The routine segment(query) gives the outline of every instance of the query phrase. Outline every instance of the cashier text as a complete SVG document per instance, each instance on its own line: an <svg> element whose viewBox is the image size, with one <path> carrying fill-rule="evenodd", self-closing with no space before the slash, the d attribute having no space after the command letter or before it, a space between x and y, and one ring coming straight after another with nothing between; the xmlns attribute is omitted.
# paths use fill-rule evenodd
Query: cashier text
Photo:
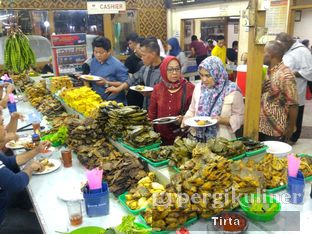
<svg viewBox="0 0 312 234"><path fill-rule="evenodd" d="M220 209L226 207L230 204L238 204L241 197L248 196L250 197L250 203L258 203L260 198L262 203L271 203L274 199L278 201L283 204L290 204L290 195L286 192L281 195L282 196L277 196L273 193L270 197L270 201L265 199L266 194L261 189L257 189L256 194L249 195L247 194L237 192L233 189L229 190L225 189L224 192L218 193L206 193L202 194L198 193L195 193L190 196L189 194L185 193L177 193L179 194L171 193L153 193L153 207L164 207L166 208L174 206L177 207L183 207L190 202L193 204L198 204L202 207L206 207L208 204L214 209ZM299 194L295 194L297 200L303 195Z"/></svg>

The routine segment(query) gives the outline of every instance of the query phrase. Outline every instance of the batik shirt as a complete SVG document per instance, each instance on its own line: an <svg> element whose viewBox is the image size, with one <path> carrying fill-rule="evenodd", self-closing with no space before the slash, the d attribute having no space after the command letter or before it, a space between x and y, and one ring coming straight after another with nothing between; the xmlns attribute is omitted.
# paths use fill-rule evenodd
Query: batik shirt
<svg viewBox="0 0 312 234"><path fill-rule="evenodd" d="M261 100L260 123L259 130L263 133L270 136L284 136L285 133L288 126L288 119L289 107L294 105L298 105L298 97L296 85L295 77L289 68L282 63L281 63L273 67L270 71L271 73L270 77L271 83L270 90L262 94Z"/></svg>

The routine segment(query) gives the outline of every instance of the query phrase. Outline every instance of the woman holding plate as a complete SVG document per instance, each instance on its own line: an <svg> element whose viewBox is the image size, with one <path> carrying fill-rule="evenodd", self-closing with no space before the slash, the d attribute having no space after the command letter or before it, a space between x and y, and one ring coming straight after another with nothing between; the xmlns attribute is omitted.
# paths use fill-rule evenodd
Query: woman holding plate
<svg viewBox="0 0 312 234"><path fill-rule="evenodd" d="M163 61L160 67L161 82L155 85L153 91L151 95L150 103L148 113L149 118L153 120L164 117L168 117L170 123L166 124L160 124L163 122L155 122L155 130L161 134L162 140L165 145L169 145L173 144L175 138L180 132L180 124L183 116L191 103L192 95L194 89L194 85L184 79L181 73L181 66L179 61L176 57L172 56L167 56ZM177 117L175 118L169 118L171 117Z"/></svg>
<svg viewBox="0 0 312 234"><path fill-rule="evenodd" d="M191 134L198 140L205 143L210 138L220 136L229 139L235 138L235 132L243 125L244 107L243 97L236 83L229 81L227 72L226 71L221 60L215 56L210 56L200 63L198 70L202 81L196 85L190 106L183 120L183 124L185 124L189 118L200 116L208 116L218 120L218 125L214 125L207 127L197 127L191 130Z"/></svg>

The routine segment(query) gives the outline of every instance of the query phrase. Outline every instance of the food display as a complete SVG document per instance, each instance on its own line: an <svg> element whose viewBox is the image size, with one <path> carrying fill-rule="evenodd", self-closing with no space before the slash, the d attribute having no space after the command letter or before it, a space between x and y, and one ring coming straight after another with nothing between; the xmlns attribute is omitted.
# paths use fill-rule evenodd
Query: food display
<svg viewBox="0 0 312 234"><path fill-rule="evenodd" d="M178 167L180 166L187 161L192 158L192 152L198 143L196 141L186 138L177 137L174 142L173 147L173 151L171 155L169 165L172 166Z"/></svg>
<svg viewBox="0 0 312 234"><path fill-rule="evenodd" d="M61 145L65 143L68 137L68 130L66 126L61 126L55 133L49 134L43 137L43 141L44 140L50 141L53 144Z"/></svg>
<svg viewBox="0 0 312 234"><path fill-rule="evenodd" d="M50 89L52 93L56 93L55 92L64 88L68 89L73 87L73 84L70 78L71 77L65 76L60 76L58 77L53 77L51 81L51 84Z"/></svg>
<svg viewBox="0 0 312 234"><path fill-rule="evenodd" d="M165 187L157 182L156 181L156 177L155 173L151 172L147 176L138 181L137 186L132 188L125 196L126 200L126 204L130 209L135 210L141 209L147 207L148 205L152 205L153 201L153 194L155 194L165 192Z"/></svg>
<svg viewBox="0 0 312 234"><path fill-rule="evenodd" d="M177 193L171 193L166 192L158 194L154 199L157 199L154 206L148 208L143 212L143 216L147 224L152 227L154 231L169 230L174 230L181 226L191 219L197 219L196 207L192 205L189 199L187 201L181 202L177 199L181 199Z"/></svg>
<svg viewBox="0 0 312 234"><path fill-rule="evenodd" d="M87 118L83 120L79 119L69 119L65 123L68 129L68 134L67 145L73 149L76 150L79 146L90 145L94 144L95 143L99 140L103 138L104 138L104 134L102 130L97 121L91 118Z"/></svg>
<svg viewBox="0 0 312 234"><path fill-rule="evenodd" d="M135 126L128 126L123 134L123 141L131 146L135 148L138 148L161 142L160 134L153 131L152 127L148 126L139 125Z"/></svg>
<svg viewBox="0 0 312 234"><path fill-rule="evenodd" d="M156 150L152 150L146 151L141 153L141 155L150 160L154 162L158 162L163 161L169 159L171 155L173 150L173 146L161 146L160 148Z"/></svg>
<svg viewBox="0 0 312 234"><path fill-rule="evenodd" d="M32 106L37 107L41 104L44 99L46 99L49 94L48 90L46 89L46 85L45 81L41 81L34 84L28 85L25 88L25 92L28 99Z"/></svg>
<svg viewBox="0 0 312 234"><path fill-rule="evenodd" d="M223 156L227 158L231 158L245 153L246 152L246 148L242 142L240 141L230 141L224 138L220 137L218 138L213 138L208 140L207 142L208 146L211 150L213 152L219 155Z"/></svg>
<svg viewBox="0 0 312 234"><path fill-rule="evenodd" d="M285 157L275 157L274 155L270 154L266 154L260 162L256 162L253 160L248 160L247 165L250 167L254 167L259 171L263 173L265 181L265 187L268 189L275 188L281 186L286 185L287 181L287 158ZM308 157L302 157L300 163L300 167L299 167L305 177L307 177L312 176L312 162L311 157L306 156Z"/></svg>
<svg viewBox="0 0 312 234"><path fill-rule="evenodd" d="M51 124L53 129L54 130L48 133L51 133L56 132L58 129L66 123L70 122L75 119L76 119L80 118L76 115L74 115L68 114L64 112L64 113L61 114L53 118Z"/></svg>
<svg viewBox="0 0 312 234"><path fill-rule="evenodd" d="M82 114L87 117L92 115L93 113L97 111L103 99L90 88L84 86L84 87L68 89L62 91L60 95L60 96L65 102L67 104L78 112Z"/></svg>
<svg viewBox="0 0 312 234"><path fill-rule="evenodd" d="M65 110L61 103L57 100L53 99L53 97L51 96L45 96L47 97L43 100L42 101L37 108L40 113L41 111L41 113L49 118L52 118L61 114L65 111Z"/></svg>
<svg viewBox="0 0 312 234"><path fill-rule="evenodd" d="M29 40L17 24L10 24L10 25L7 31L8 35L5 46L4 53L4 65L6 69L12 72L17 74L29 70L30 66L35 66L36 62L36 58L34 53L31 47Z"/></svg>
<svg viewBox="0 0 312 234"><path fill-rule="evenodd" d="M239 142L240 141L245 145L246 149L247 152L252 151L254 151L262 148L266 146L262 143L258 141L255 141L251 139L246 137L241 137L243 138L239 138Z"/></svg>

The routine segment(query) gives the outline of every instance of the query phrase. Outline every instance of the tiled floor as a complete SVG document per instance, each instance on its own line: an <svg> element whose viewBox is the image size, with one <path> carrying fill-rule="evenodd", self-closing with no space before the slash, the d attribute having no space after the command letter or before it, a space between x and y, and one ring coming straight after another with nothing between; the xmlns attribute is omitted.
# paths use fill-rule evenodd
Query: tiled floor
<svg viewBox="0 0 312 234"><path fill-rule="evenodd" d="M304 115L303 122L303 132L304 130L306 134L302 134L303 136L312 135L312 133L309 132L312 131L312 100L310 100L306 102ZM293 152L296 153L307 153L312 154L312 139L302 138L300 138L297 143L293 146Z"/></svg>

